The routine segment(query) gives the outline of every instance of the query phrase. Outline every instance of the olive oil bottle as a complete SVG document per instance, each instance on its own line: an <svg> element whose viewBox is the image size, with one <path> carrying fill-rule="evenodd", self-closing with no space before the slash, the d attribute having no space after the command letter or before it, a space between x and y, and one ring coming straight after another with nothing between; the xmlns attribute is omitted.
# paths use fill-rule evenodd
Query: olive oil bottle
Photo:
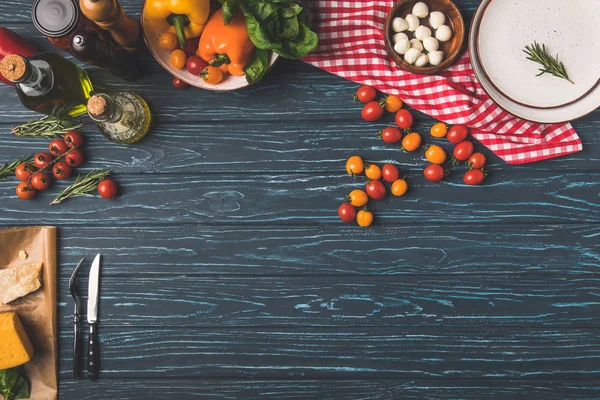
<svg viewBox="0 0 600 400"><path fill-rule="evenodd" d="M120 91L109 94L101 93L94 94L88 101L87 105L88 115L97 123L100 130L107 138L115 142L125 144L133 143L143 138L148 132L151 126L152 118L150 110L145 100L134 92L128 91Z"/></svg>
<svg viewBox="0 0 600 400"><path fill-rule="evenodd" d="M53 116L60 119L67 119L86 113L86 103L93 89L92 84L86 71L56 53L40 53L27 58L16 55L8 55L0 63L0 72L7 79L14 83L18 96L25 107L40 113Z"/></svg>

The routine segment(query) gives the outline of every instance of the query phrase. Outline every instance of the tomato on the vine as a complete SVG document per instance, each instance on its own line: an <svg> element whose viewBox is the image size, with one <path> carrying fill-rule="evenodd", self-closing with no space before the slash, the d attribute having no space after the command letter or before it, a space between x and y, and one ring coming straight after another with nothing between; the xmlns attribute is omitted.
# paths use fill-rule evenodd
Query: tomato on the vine
<svg viewBox="0 0 600 400"><path fill-rule="evenodd" d="M64 136L64 141L69 148L77 147L81 147L84 143L84 138L82 134L75 130L71 130L67 132L66 132Z"/></svg>
<svg viewBox="0 0 600 400"><path fill-rule="evenodd" d="M49 153L41 152L42 153L37 153L34 157L34 164L38 169L42 169L43 168L49 163L53 161L53 157Z"/></svg>
<svg viewBox="0 0 600 400"><path fill-rule="evenodd" d="M65 161L72 167L77 167L84 163L84 156L82 152L78 149L72 149L65 157Z"/></svg>
<svg viewBox="0 0 600 400"><path fill-rule="evenodd" d="M361 207L367 204L368 202L368 196L366 192L362 190L358 189L351 191L349 195L348 196L348 200L351 205L357 207Z"/></svg>
<svg viewBox="0 0 600 400"><path fill-rule="evenodd" d="M486 158L484 154L477 152L478 153L473 153L470 157L468 161L469 167L473 169L478 169L483 167L486 163Z"/></svg>
<svg viewBox="0 0 600 400"><path fill-rule="evenodd" d="M469 141L464 141L459 143L455 146L453 153L454 157L454 158L460 161L465 161L473 154L474 148L473 144Z"/></svg>
<svg viewBox="0 0 600 400"><path fill-rule="evenodd" d="M66 153L69 149L68 145L62 140L55 139L50 142L48 147L51 154L55 157L59 157Z"/></svg>
<svg viewBox="0 0 600 400"><path fill-rule="evenodd" d="M478 185L482 183L485 177L485 175L481 169L473 169L466 172L463 179L465 184L470 185Z"/></svg>
<svg viewBox="0 0 600 400"><path fill-rule="evenodd" d="M31 165L27 163L20 163L15 169L15 175L18 180L25 181L29 180L31 176L32 176L36 169Z"/></svg>
<svg viewBox="0 0 600 400"><path fill-rule="evenodd" d="M71 174L72 173L72 169L70 165L66 162L64 161L58 161L53 165L52 172L55 177L60 180L68 178Z"/></svg>
<svg viewBox="0 0 600 400"><path fill-rule="evenodd" d="M379 120L383 115L383 109L378 101L371 101L363 107L361 115L364 120L369 122L373 122Z"/></svg>
<svg viewBox="0 0 600 400"><path fill-rule="evenodd" d="M441 138L446 136L447 132L447 126L446 124L442 122L438 122L431 127L430 132L431 136L438 138Z"/></svg>
<svg viewBox="0 0 600 400"><path fill-rule="evenodd" d="M402 100L399 97L395 95L390 95L384 98L385 109L387 112L391 112L393 113L398 111L402 108L403 104Z"/></svg>
<svg viewBox="0 0 600 400"><path fill-rule="evenodd" d="M381 170L377 165L373 164L369 164L365 169L365 174L368 179L376 180L381 178L382 174Z"/></svg>
<svg viewBox="0 0 600 400"><path fill-rule="evenodd" d="M404 109L402 109L397 112L395 117L395 121L398 127L402 129L406 129L410 128L413 124L414 120L412 115L409 110Z"/></svg>
<svg viewBox="0 0 600 400"><path fill-rule="evenodd" d="M391 192L394 196L399 197L405 194L408 188L408 186L405 180L403 179L399 179L395 181L394 181L391 186Z"/></svg>
<svg viewBox="0 0 600 400"><path fill-rule="evenodd" d="M430 163L435 164L443 164L446 160L447 157L445 152L444 149L437 145L432 145L427 148L427 149L425 153L426 158Z"/></svg>
<svg viewBox="0 0 600 400"><path fill-rule="evenodd" d="M382 176L384 180L390 183L392 183L397 180L399 179L399 171L397 167L395 165L387 163L383 165L382 170Z"/></svg>
<svg viewBox="0 0 600 400"><path fill-rule="evenodd" d="M468 134L468 128L464 125L454 125L449 129L446 137L450 143L457 144L463 141L467 138Z"/></svg>
<svg viewBox="0 0 600 400"><path fill-rule="evenodd" d="M107 199L111 199L117 196L117 186L115 182L110 179L105 179L98 184L98 191L101 197Z"/></svg>
<svg viewBox="0 0 600 400"><path fill-rule="evenodd" d="M364 103L367 103L375 100L377 94L376 90L372 87L370 86L364 85L360 87L359 88L354 97L360 101Z"/></svg>
<svg viewBox="0 0 600 400"><path fill-rule="evenodd" d="M356 175L362 173L364 169L364 163L361 157L357 156L351 156L347 161L346 166L346 170L348 174L352 175Z"/></svg>
<svg viewBox="0 0 600 400"><path fill-rule="evenodd" d="M22 199L27 200L31 199L36 195L37 191L29 182L20 182L16 187L16 193L18 197Z"/></svg>
<svg viewBox="0 0 600 400"><path fill-rule="evenodd" d="M418 133L414 132L412 132L405 136L402 140L402 148L406 151L410 152L414 151L420 146L421 142L421 137Z"/></svg>
<svg viewBox="0 0 600 400"><path fill-rule="evenodd" d="M344 203L339 206L338 210L338 214L341 220L345 222L353 222L356 216L356 211L355 207L348 203Z"/></svg>
<svg viewBox="0 0 600 400"><path fill-rule="evenodd" d="M359 226L363 227L367 227L371 225L373 221L374 218L373 213L367 210L361 210L357 212L356 220Z"/></svg>
<svg viewBox="0 0 600 400"><path fill-rule="evenodd" d="M36 189L42 191L50 187L51 183L51 179L47 174L37 171L39 172L34 173L32 176L30 181L32 186Z"/></svg>
<svg viewBox="0 0 600 400"><path fill-rule="evenodd" d="M377 180L370 180L366 185L366 191L370 197L376 200L379 200L385 197L386 191L385 187L381 181Z"/></svg>
<svg viewBox="0 0 600 400"><path fill-rule="evenodd" d="M424 174L425 178L431 181L439 181L443 179L445 174L444 168L440 165L436 164L431 164L424 169Z"/></svg>
<svg viewBox="0 0 600 400"><path fill-rule="evenodd" d="M378 132L378 136L382 138L383 141L389 144L393 144L399 142L402 136L401 132L398 128L394 127L387 127L382 130Z"/></svg>
<svg viewBox="0 0 600 400"><path fill-rule="evenodd" d="M189 87L189 84L188 84L182 80L176 77L173 77L173 81L172 82L173 86L177 89L184 89Z"/></svg>

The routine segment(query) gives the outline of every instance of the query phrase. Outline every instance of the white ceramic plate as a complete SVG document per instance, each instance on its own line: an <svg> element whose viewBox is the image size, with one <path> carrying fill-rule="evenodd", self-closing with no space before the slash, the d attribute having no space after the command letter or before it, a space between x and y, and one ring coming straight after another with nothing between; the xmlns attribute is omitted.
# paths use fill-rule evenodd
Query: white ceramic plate
<svg viewBox="0 0 600 400"><path fill-rule="evenodd" d="M475 36L481 68L490 82L506 97L518 103L532 107L545 108L559 107L577 101L598 85L600 78L600 26L597 19L600 15L600 0L491 0L480 6L481 14L480 24L475 31ZM573 84L563 79L547 74L537 77L540 65L527 59L527 55L522 50L534 41L545 45L553 56L557 55L564 64Z"/></svg>
<svg viewBox="0 0 600 400"><path fill-rule="evenodd" d="M600 85L596 86L592 91L574 103L565 106L549 109L545 109L530 107L516 103L499 92L486 78L480 65L477 58L477 48L475 38L475 33L481 20L482 10L491 0L483 0L472 20L468 43L471 62L475 75L485 92L502 108L508 112L516 116L530 121L542 123L558 123L567 122L584 116L594 111L600 104Z"/></svg>
<svg viewBox="0 0 600 400"><path fill-rule="evenodd" d="M203 81L199 76L191 74L186 70L179 70L171 66L169 59L171 51L164 49L159 46L159 37L161 33L159 29L155 28L150 20L142 16L141 21L142 28L145 41L150 52L160 65L172 75L193 86L204 89L218 91L228 91L240 89L249 86L245 76L236 76L228 75L223 81L216 85L209 84ZM270 67L274 64L278 58L278 54L271 52Z"/></svg>

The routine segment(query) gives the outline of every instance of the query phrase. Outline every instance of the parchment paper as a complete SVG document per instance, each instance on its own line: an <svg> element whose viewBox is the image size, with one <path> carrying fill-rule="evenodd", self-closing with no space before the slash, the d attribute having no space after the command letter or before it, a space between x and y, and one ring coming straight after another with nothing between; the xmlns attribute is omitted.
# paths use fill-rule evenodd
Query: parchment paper
<svg viewBox="0 0 600 400"><path fill-rule="evenodd" d="M25 364L26 379L31 383L31 400L56 400L58 391L57 386L57 345L56 294L56 227L16 227L14 228L0 229L0 269L36 262L43 262L42 277L42 287L35 292L0 307L0 312L12 311L17 312L22 321L34 347L34 355L31 361ZM28 255L27 260L21 260L18 255L20 250L24 250Z"/></svg>

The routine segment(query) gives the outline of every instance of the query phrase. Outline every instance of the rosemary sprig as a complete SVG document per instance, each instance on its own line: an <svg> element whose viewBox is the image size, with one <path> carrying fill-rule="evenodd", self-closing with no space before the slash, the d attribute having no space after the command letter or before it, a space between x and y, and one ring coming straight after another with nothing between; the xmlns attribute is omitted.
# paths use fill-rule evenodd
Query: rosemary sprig
<svg viewBox="0 0 600 400"><path fill-rule="evenodd" d="M72 184L60 192L55 199L50 205L58 204L67 199L72 197L85 196L89 195L97 189L99 183L110 175L110 170L93 170L85 176L79 175L73 184Z"/></svg>
<svg viewBox="0 0 600 400"><path fill-rule="evenodd" d="M17 166L22 163L32 163L33 161L33 157L29 156L28 156L21 158L14 161L9 164L4 164L0 165L0 180L4 180L8 177L14 174Z"/></svg>
<svg viewBox="0 0 600 400"><path fill-rule="evenodd" d="M569 78L563 63L558 60L558 55L554 59L547 51L545 44L540 46L535 40L532 45L527 45L523 51L528 55L527 59L535 62L543 66L539 70L540 72L535 76L539 76L548 73L554 76L567 80L573 84L574 82Z"/></svg>
<svg viewBox="0 0 600 400"><path fill-rule="evenodd" d="M15 135L21 137L37 137L51 139L58 138L62 138L67 131L79 129L84 125L81 123L77 123L65 120L61 120L50 116L46 116L38 120L30 121L15 127L11 127L11 132Z"/></svg>

